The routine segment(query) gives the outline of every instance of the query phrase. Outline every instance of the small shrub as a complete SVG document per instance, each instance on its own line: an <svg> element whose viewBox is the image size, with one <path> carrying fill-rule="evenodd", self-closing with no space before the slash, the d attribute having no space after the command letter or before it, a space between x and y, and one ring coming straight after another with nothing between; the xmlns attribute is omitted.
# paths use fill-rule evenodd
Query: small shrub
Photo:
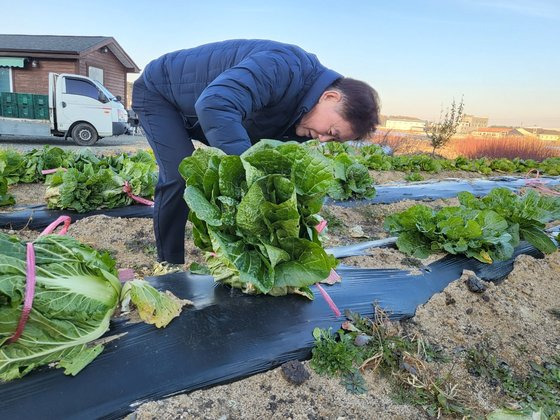
<svg viewBox="0 0 560 420"><path fill-rule="evenodd" d="M331 330L323 330L315 328L313 335L315 339L315 346L312 351L312 359L310 365L317 373L324 374L331 376L349 374L355 370L354 363L359 357L359 353L358 348L353 345L353 338L340 330L336 337Z"/></svg>
<svg viewBox="0 0 560 420"><path fill-rule="evenodd" d="M404 179L407 181L415 182L416 181L420 181L424 180L424 178L421 174L417 172L412 172L414 173L407 174Z"/></svg>
<svg viewBox="0 0 560 420"><path fill-rule="evenodd" d="M464 105L463 100L458 104L453 100L450 108L446 110L445 116L440 116L440 121L436 123L434 122L428 122L424 129L432 145L432 156L435 156L436 149L440 149L448 143L453 135L455 134L463 116Z"/></svg>

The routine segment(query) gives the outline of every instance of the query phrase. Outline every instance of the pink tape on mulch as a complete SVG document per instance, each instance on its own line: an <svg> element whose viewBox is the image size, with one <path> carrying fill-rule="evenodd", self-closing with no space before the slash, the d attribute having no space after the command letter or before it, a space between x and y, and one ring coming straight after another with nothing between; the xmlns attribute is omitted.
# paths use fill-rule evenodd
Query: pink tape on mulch
<svg viewBox="0 0 560 420"><path fill-rule="evenodd" d="M64 227L60 230L59 235L64 235L66 234L71 223L71 218L68 216L61 216L58 218L53 222L47 226L39 236L44 236L42 235L50 234L62 223L64 223Z"/></svg>
<svg viewBox="0 0 560 420"><path fill-rule="evenodd" d="M316 285L318 289L325 300L335 315L337 317L341 316L341 312L340 311L334 302L328 294L322 287L319 283L314 284Z"/></svg>
<svg viewBox="0 0 560 420"><path fill-rule="evenodd" d="M132 194L132 190L128 181L125 181L124 185L123 186L123 192L124 192L133 200L141 204L143 204L149 206L154 206L154 202L150 200Z"/></svg>
<svg viewBox="0 0 560 420"><path fill-rule="evenodd" d="M35 255L33 245L30 241L27 245L27 262L26 285L23 308L16 330L12 337L7 342L11 344L18 340L23 332L31 310L34 297L36 279L35 264Z"/></svg>

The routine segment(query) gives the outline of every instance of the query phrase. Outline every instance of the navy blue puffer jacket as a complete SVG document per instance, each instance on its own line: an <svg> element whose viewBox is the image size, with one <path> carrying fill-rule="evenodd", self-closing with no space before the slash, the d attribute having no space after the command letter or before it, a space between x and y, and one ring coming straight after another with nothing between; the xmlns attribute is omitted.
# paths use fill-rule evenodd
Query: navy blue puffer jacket
<svg viewBox="0 0 560 420"><path fill-rule="evenodd" d="M342 76L320 64L316 56L307 52L296 46L267 40L230 40L169 53L149 63L142 74L148 89L157 91L179 110L190 127L200 124L207 142L212 146L218 147L229 154L240 154L261 138L282 138L293 129L294 124L315 105L326 88Z"/></svg>

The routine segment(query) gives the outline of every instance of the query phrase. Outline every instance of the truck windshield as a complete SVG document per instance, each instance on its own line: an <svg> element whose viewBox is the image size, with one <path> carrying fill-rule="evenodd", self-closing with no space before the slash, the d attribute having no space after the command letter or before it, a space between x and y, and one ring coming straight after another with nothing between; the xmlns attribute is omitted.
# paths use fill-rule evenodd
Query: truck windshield
<svg viewBox="0 0 560 420"><path fill-rule="evenodd" d="M105 87L102 84L95 80L93 80L93 81L99 89L100 91L104 93L108 100L109 99L111 101L117 101L117 98Z"/></svg>

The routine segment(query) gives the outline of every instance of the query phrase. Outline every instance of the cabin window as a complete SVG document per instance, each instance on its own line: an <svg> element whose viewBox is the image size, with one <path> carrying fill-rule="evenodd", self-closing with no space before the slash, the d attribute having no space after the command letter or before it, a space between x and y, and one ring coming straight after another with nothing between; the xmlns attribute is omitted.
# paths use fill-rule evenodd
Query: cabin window
<svg viewBox="0 0 560 420"><path fill-rule="evenodd" d="M85 80L78 79L66 78L66 93L90 97L96 100L99 100L99 91L97 87L91 83Z"/></svg>
<svg viewBox="0 0 560 420"><path fill-rule="evenodd" d="M103 76L104 78L104 73L103 69L91 66L89 66L88 71L88 76L92 79L97 81L101 84L103 85L104 83Z"/></svg>

